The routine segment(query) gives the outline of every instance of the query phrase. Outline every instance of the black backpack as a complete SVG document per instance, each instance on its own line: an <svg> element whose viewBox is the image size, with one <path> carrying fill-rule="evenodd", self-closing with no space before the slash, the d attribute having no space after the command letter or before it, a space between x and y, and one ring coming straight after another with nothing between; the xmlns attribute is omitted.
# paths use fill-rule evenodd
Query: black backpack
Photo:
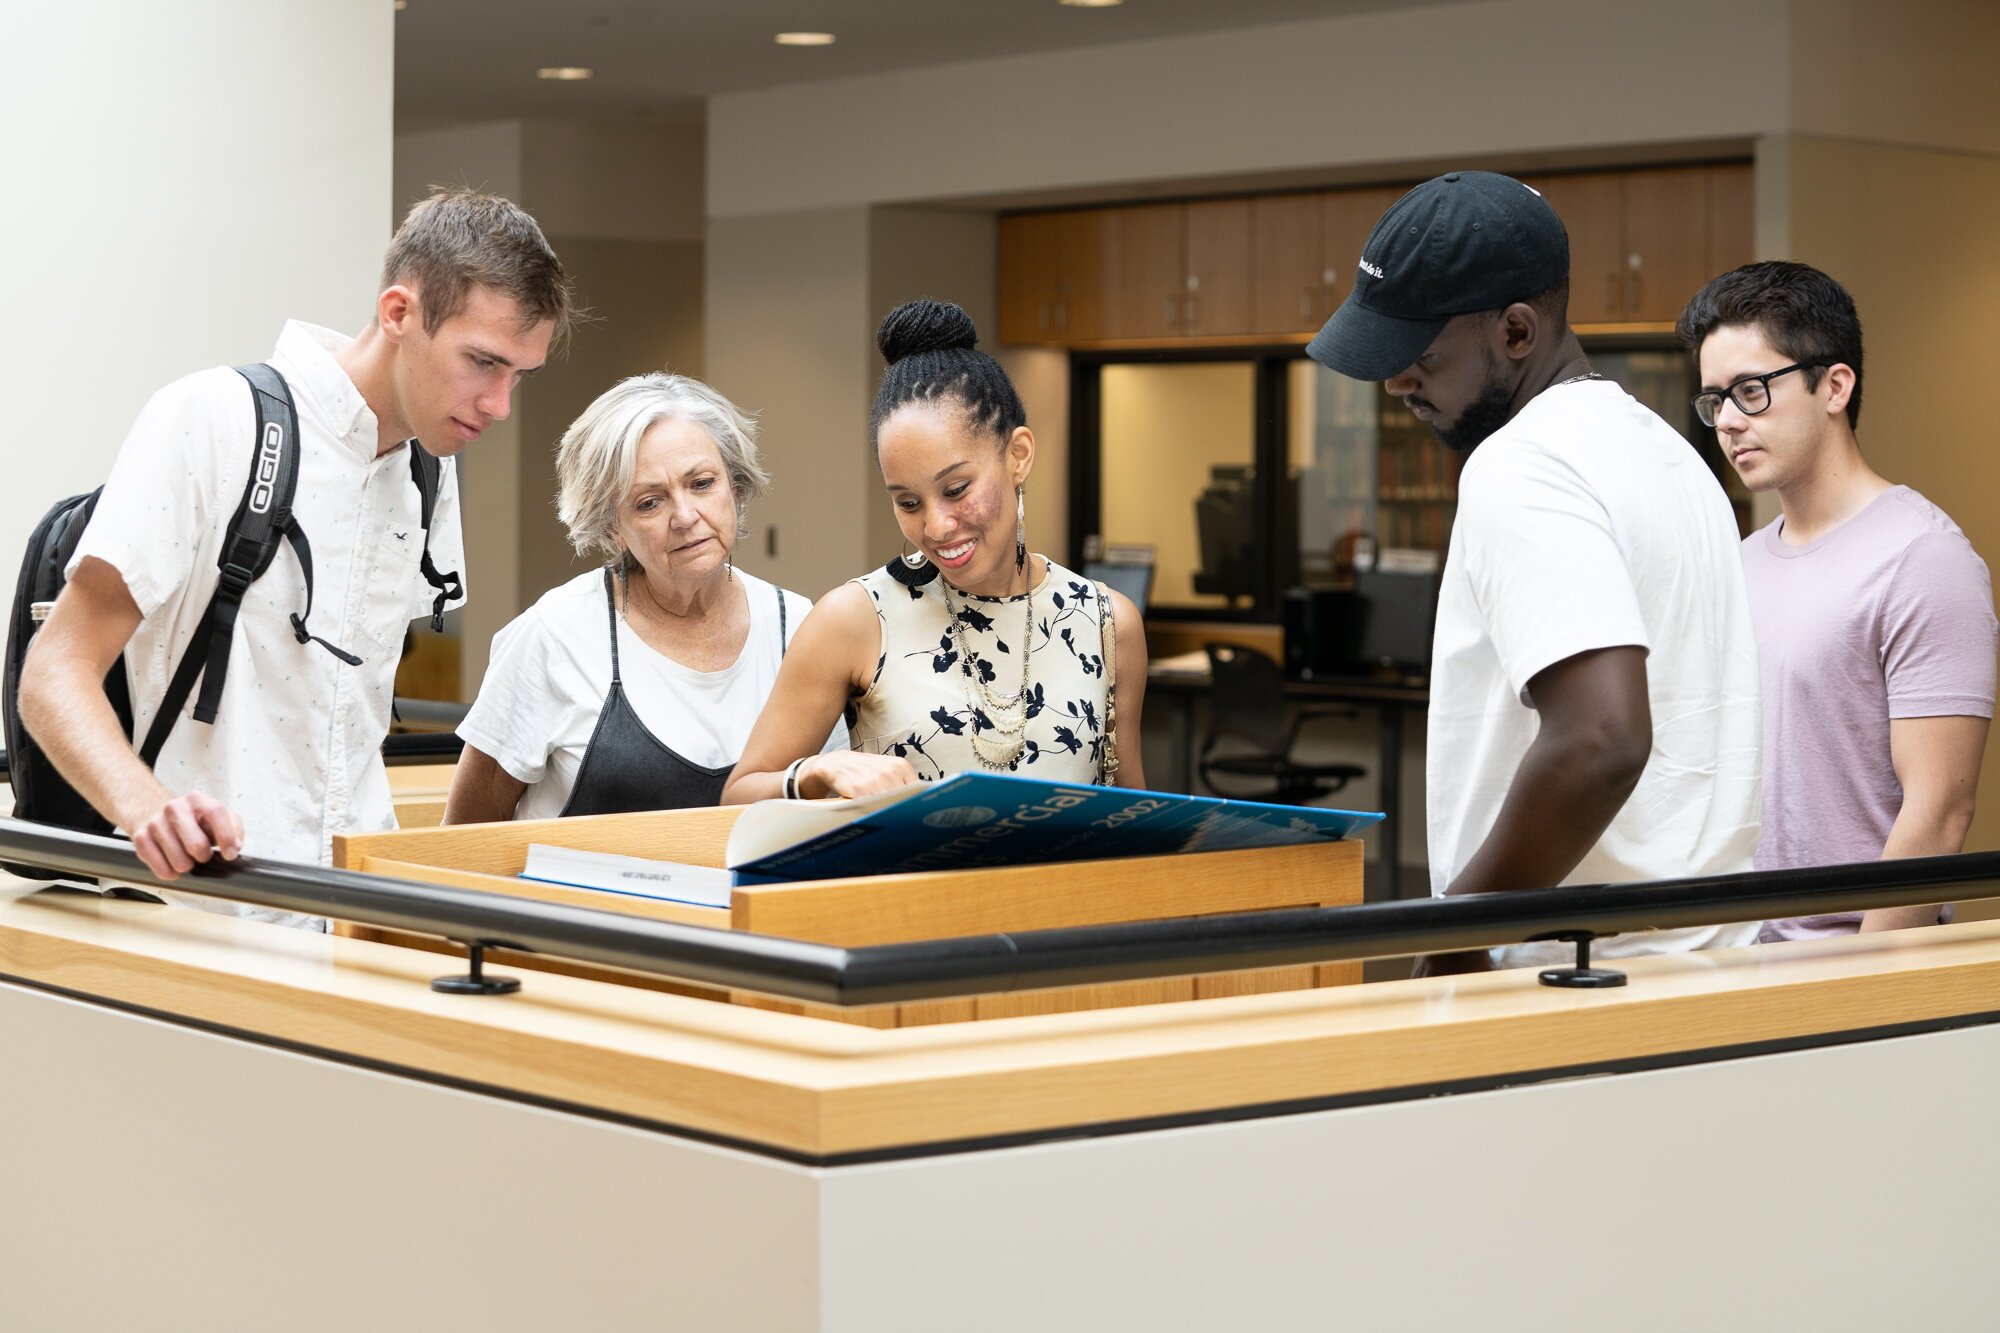
<svg viewBox="0 0 2000 1333"><path fill-rule="evenodd" d="M217 717L235 623L245 590L273 563L280 540L291 543L304 575L305 607L289 618L299 643L316 642L349 665L360 665L360 659L307 630L313 597L313 568L308 540L290 511L299 469L298 419L287 386L278 371L262 363L236 368L250 385L256 412L253 463L245 491L229 524L218 562L221 572L215 593L170 682L159 711L137 753L152 768L198 679L202 685L193 713L196 721L213 724ZM34 634L66 582L64 571L101 495L101 488L57 502L32 531L23 560L9 624L0 704L15 817L91 833L110 834L111 824L69 785L22 724L17 703L20 671ZM463 595L459 573L439 574L427 544L443 467L438 460L412 441L410 463L425 533L420 569L436 592L431 627L441 631L446 603ZM105 678L105 691L130 740L134 724L122 656ZM54 872L8 864L11 872L33 878L55 878Z"/></svg>

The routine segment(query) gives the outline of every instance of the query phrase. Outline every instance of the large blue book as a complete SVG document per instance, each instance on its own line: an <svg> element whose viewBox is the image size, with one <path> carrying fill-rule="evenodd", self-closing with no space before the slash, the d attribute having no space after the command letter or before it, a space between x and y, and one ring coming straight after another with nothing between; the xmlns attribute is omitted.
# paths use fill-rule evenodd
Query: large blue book
<svg viewBox="0 0 2000 1333"><path fill-rule="evenodd" d="M831 801L763 801L745 810L735 825L724 857L741 885L1281 846L1345 839L1384 816L1312 806L1289 806L1119 788L1063 784L1012 775L969 773L933 783L915 783L882 796Z"/></svg>

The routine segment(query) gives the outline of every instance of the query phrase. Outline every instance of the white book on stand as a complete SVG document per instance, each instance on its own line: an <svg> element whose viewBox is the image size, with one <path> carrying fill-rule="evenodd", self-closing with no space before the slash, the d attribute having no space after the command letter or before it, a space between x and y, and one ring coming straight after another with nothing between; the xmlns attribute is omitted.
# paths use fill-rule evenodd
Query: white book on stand
<svg viewBox="0 0 2000 1333"><path fill-rule="evenodd" d="M541 844L530 844L521 878L706 906L729 907L734 876L728 870L632 856L586 851Z"/></svg>

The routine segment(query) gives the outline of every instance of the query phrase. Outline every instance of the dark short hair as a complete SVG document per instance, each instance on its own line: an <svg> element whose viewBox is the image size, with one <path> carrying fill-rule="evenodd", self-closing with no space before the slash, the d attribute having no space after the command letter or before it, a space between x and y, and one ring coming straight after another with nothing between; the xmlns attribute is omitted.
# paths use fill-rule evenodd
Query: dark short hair
<svg viewBox="0 0 2000 1333"><path fill-rule="evenodd" d="M989 355L976 349L977 333L973 321L955 304L926 299L906 303L889 312L878 328L877 345L887 364L871 412L870 439L878 448L881 425L906 403L948 401L962 411L969 426L979 433L996 436L1003 446L1017 428L1026 424L1025 410L1005 370Z"/></svg>
<svg viewBox="0 0 2000 1333"><path fill-rule="evenodd" d="M1840 283L1810 265L1786 261L1762 261L1739 267L1712 280L1691 298L1677 322L1676 332L1697 360L1703 341L1720 327L1754 327L1771 347L1792 362L1846 363L1856 381L1845 408L1851 429L1858 425L1863 383L1863 332L1852 297ZM1816 389L1826 366L1805 369L1809 388Z"/></svg>
<svg viewBox="0 0 2000 1333"><path fill-rule="evenodd" d="M410 210L394 236L383 261L382 288L402 283L417 289L425 331L434 335L445 321L465 311L474 287L484 287L516 303L527 329L546 322L553 325L551 346L560 350L578 316L569 279L534 219L508 199L464 189L434 187L433 193Z"/></svg>

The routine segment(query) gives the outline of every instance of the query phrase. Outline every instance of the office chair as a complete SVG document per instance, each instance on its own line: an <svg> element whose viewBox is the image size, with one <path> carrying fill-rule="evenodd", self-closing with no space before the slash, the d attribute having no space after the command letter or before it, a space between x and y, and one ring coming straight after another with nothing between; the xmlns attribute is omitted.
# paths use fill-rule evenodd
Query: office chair
<svg viewBox="0 0 2000 1333"><path fill-rule="evenodd" d="M1346 763L1320 764L1299 763L1290 756L1300 730L1307 720L1332 716L1353 717L1353 710L1335 707L1306 707L1295 710L1287 723L1283 676L1277 662L1257 650L1230 643L1205 644L1212 677L1210 723L1198 757L1199 778L1211 790L1224 797L1282 804L1304 804L1341 790L1348 782L1365 774L1364 767ZM1245 742L1252 748L1218 755L1215 748L1228 737Z"/></svg>

